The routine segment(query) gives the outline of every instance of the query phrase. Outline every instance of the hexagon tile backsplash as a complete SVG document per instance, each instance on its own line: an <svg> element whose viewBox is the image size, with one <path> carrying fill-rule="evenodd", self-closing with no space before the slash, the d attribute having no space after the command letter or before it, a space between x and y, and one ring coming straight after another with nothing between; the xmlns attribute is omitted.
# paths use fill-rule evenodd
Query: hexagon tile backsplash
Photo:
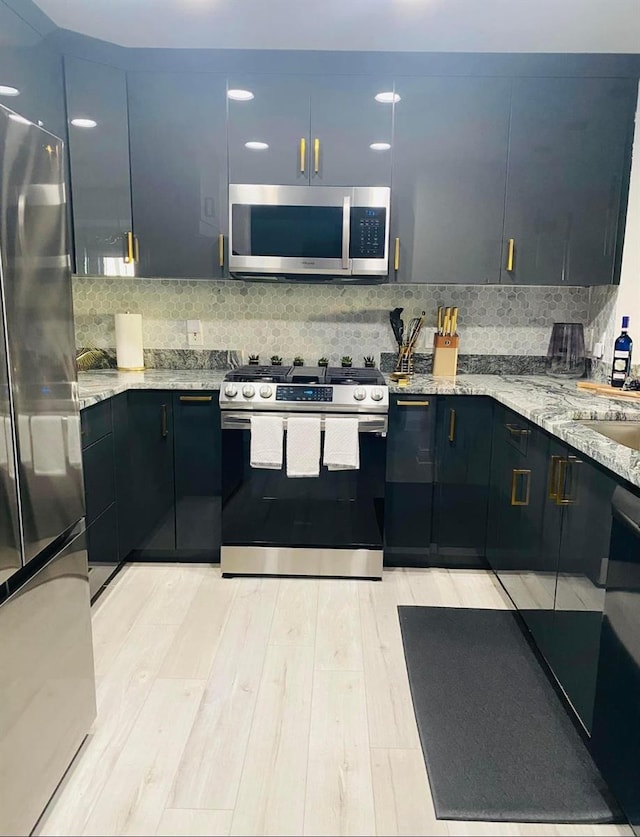
<svg viewBox="0 0 640 837"><path fill-rule="evenodd" d="M92 277L74 277L74 298L77 346L107 348L115 346L114 313L126 311L143 314L144 349L187 349L186 319L201 319L203 331L202 350L219 350L258 354L265 360L275 353L288 360L299 354L311 363L326 355L333 364L346 354L361 364L363 355L373 355L378 361L382 352L394 352L395 345L388 318L392 308L403 307L404 322L426 310L427 326L419 340L418 351L429 351L438 305L458 305L462 354L545 356L553 322L589 322L590 288L423 285L335 286L256 284L228 281L157 280Z"/></svg>

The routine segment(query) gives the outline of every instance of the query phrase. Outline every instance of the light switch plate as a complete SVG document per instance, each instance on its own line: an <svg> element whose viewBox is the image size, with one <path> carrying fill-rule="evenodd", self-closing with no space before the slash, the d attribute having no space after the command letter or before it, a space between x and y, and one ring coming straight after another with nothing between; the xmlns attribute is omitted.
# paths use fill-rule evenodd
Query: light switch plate
<svg viewBox="0 0 640 837"><path fill-rule="evenodd" d="M187 334L187 343L189 347L202 346L203 342L202 324L200 320L186 320Z"/></svg>

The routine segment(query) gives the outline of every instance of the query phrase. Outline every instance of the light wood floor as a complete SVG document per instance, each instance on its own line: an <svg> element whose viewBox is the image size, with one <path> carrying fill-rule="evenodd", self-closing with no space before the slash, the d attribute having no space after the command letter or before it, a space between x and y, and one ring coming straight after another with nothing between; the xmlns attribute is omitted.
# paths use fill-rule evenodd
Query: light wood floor
<svg viewBox="0 0 640 837"><path fill-rule="evenodd" d="M398 604L507 608L509 603L490 573L440 570L399 570L386 572L382 583L338 580L221 579L218 568L189 565L130 565L95 605L93 618L99 718L35 832L39 835L488 835L599 835L632 834L622 827L449 822L435 819L410 696L396 608Z"/></svg>

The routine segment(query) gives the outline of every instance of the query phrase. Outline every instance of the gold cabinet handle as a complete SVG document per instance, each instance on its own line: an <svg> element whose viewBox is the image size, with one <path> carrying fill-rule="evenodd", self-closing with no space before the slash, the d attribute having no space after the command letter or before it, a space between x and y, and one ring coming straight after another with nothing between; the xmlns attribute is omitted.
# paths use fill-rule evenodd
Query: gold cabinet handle
<svg viewBox="0 0 640 837"><path fill-rule="evenodd" d="M515 239L511 238L508 241L506 269L509 272L513 271L514 265L515 243Z"/></svg>
<svg viewBox="0 0 640 837"><path fill-rule="evenodd" d="M394 270L397 271L399 270L400 262L400 238L396 236L395 241L394 266Z"/></svg>
<svg viewBox="0 0 640 837"><path fill-rule="evenodd" d="M449 424L449 431L448 438L449 442L453 443L455 439L456 412L455 409L450 409Z"/></svg>
<svg viewBox="0 0 640 837"><path fill-rule="evenodd" d="M582 464L581 460L574 456L570 456L567 458L561 458L558 467L557 494L555 500L557 506L565 506L577 504L577 496L574 492L574 496L564 496L564 486L567 467L571 467Z"/></svg>
<svg viewBox="0 0 640 837"><path fill-rule="evenodd" d="M212 402L212 395L204 396L183 396L185 395L179 397L180 402Z"/></svg>
<svg viewBox="0 0 640 837"><path fill-rule="evenodd" d="M559 473L560 471L559 464L563 459L563 457L558 455L551 456L550 476L549 480L548 499L556 501L560 490L559 481Z"/></svg>
<svg viewBox="0 0 640 837"><path fill-rule="evenodd" d="M511 494L511 506L528 506L530 499L531 473L531 469L513 469L512 473ZM518 479L525 476L527 478L524 498L518 499Z"/></svg>
<svg viewBox="0 0 640 837"><path fill-rule="evenodd" d="M134 262L134 240L133 233L130 231L126 233L126 254L124 260L124 262L128 264Z"/></svg>
<svg viewBox="0 0 640 837"><path fill-rule="evenodd" d="M314 138L314 174L319 174L320 152L320 142L319 138Z"/></svg>
<svg viewBox="0 0 640 837"><path fill-rule="evenodd" d="M140 251L139 240L137 236L134 236L134 244L135 250L134 261L139 264L140 256Z"/></svg>
<svg viewBox="0 0 640 837"><path fill-rule="evenodd" d="M220 268L224 267L224 236L221 232L218 237L218 264Z"/></svg>
<svg viewBox="0 0 640 837"><path fill-rule="evenodd" d="M505 426L511 435L519 436L530 435L530 430L518 427L512 424L506 424Z"/></svg>
<svg viewBox="0 0 640 837"><path fill-rule="evenodd" d="M167 412L167 405L162 403L161 408L161 434L162 438L166 438L168 435Z"/></svg>
<svg viewBox="0 0 640 837"><path fill-rule="evenodd" d="M399 400L396 402L397 406L429 406L430 401L426 400L416 401L411 401Z"/></svg>
<svg viewBox="0 0 640 837"><path fill-rule="evenodd" d="M300 139L299 154L300 152L300 173L305 175L306 163L306 140L304 137Z"/></svg>

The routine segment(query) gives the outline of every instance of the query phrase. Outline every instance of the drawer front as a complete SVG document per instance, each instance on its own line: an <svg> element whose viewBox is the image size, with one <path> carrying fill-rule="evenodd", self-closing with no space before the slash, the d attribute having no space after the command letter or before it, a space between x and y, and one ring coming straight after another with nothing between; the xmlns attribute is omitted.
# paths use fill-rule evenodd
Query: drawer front
<svg viewBox="0 0 640 837"><path fill-rule="evenodd" d="M89 566L96 565L111 565L115 566L119 563L118 546L117 516L115 503L102 513L87 529L88 553Z"/></svg>
<svg viewBox="0 0 640 837"><path fill-rule="evenodd" d="M112 423L111 400L109 399L91 406L81 411L81 436L83 449L91 445L106 435L112 433Z"/></svg>
<svg viewBox="0 0 640 837"><path fill-rule="evenodd" d="M112 434L108 434L83 451L83 460L87 525L91 524L104 510L116 501L113 438Z"/></svg>
<svg viewBox="0 0 640 837"><path fill-rule="evenodd" d="M525 457L527 456L532 429L530 423L516 413L504 408L496 412L496 420L499 424L499 429L498 440L504 440L513 448Z"/></svg>
<svg viewBox="0 0 640 837"><path fill-rule="evenodd" d="M389 416L389 427L387 441L387 482L408 483L432 483L434 478L435 462L435 434L436 400L433 396L409 395L392 395Z"/></svg>

